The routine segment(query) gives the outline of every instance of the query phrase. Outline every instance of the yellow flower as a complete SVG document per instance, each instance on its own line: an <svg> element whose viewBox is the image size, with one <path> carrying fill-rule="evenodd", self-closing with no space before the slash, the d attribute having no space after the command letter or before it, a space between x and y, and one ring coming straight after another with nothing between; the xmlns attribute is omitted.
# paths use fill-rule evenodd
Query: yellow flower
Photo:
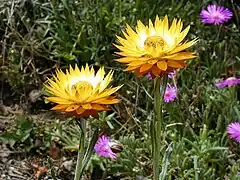
<svg viewBox="0 0 240 180"><path fill-rule="evenodd" d="M45 84L46 90L51 94L48 98L47 96L46 99L57 104L52 110L57 110L62 112L66 112L81 117L96 116L99 111L109 110L108 105L118 103L120 100L113 95L121 86L113 87L108 87L113 75L113 71L110 71L105 77L105 72L103 67L98 70L96 74L93 68L90 69L87 64L86 67L82 67L80 71L76 65L74 70L70 65L69 70L66 70L66 74L60 70L56 70L56 76L53 76L53 79L48 79L48 83Z"/></svg>
<svg viewBox="0 0 240 180"><path fill-rule="evenodd" d="M124 57L116 60L119 62L127 64L126 71L130 71L137 72L138 76L145 74L150 73L155 76L161 76L163 73L172 71L172 70L186 66L184 62L186 60L196 57L193 52L182 52L187 48L191 46L196 43L196 39L189 42L182 42L189 30L190 26L186 27L182 32L183 24L180 20L174 19L171 26L169 27L168 19L167 15L162 21L157 16L153 25L151 19L148 26L143 25L141 21L137 21L136 33L128 24L126 28L126 32L123 31L125 38L117 36L119 45L115 45L121 52L116 53Z"/></svg>

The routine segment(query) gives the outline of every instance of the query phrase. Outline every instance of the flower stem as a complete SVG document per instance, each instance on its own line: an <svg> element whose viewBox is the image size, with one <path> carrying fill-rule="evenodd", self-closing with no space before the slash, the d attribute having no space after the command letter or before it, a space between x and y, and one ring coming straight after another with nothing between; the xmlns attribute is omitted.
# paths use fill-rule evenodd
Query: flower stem
<svg viewBox="0 0 240 180"><path fill-rule="evenodd" d="M79 126L81 130L81 133L79 147L80 145L78 152L77 163L76 167L74 180L80 180L80 179L82 172L81 172L83 163L83 159L85 152L84 154L85 144L86 126L86 122L85 119L81 119L79 123Z"/></svg>
<svg viewBox="0 0 240 180"><path fill-rule="evenodd" d="M153 167L153 180L159 180L160 166L159 167L160 153L161 136L163 117L162 111L163 103L163 99L165 92L167 84L168 77L167 74L163 76L162 82L162 86L160 89L161 79L162 78L156 78L154 84L154 104L155 116L152 120L150 129L152 138L152 149Z"/></svg>
<svg viewBox="0 0 240 180"><path fill-rule="evenodd" d="M94 148L94 146L97 141L99 133L99 129L97 128L96 127L91 138L87 146L86 147L85 143L88 139L86 135L86 120L84 119L82 119L78 124L81 130L80 143L80 145L78 153L77 163L76 167L74 180L80 180L81 176L82 177L84 170L91 158L91 155Z"/></svg>

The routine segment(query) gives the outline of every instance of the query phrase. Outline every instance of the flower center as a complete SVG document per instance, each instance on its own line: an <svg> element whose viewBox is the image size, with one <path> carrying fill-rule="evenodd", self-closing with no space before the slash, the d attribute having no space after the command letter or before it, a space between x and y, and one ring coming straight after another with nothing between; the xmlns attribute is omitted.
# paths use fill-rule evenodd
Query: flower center
<svg viewBox="0 0 240 180"><path fill-rule="evenodd" d="M94 90L93 89L93 88L92 84L86 81L80 81L72 85L71 89L73 89L77 91L77 92L81 92L82 90L87 89L90 91Z"/></svg>
<svg viewBox="0 0 240 180"><path fill-rule="evenodd" d="M165 92L165 96L168 97L170 96L170 93L169 92Z"/></svg>
<svg viewBox="0 0 240 180"><path fill-rule="evenodd" d="M215 18L219 16L218 13L216 13L216 12L211 15Z"/></svg>
<svg viewBox="0 0 240 180"><path fill-rule="evenodd" d="M162 37L158 36L152 36L148 37L144 42L144 45L147 47L151 47L155 48L160 47L164 47L164 46L166 43L164 39Z"/></svg>

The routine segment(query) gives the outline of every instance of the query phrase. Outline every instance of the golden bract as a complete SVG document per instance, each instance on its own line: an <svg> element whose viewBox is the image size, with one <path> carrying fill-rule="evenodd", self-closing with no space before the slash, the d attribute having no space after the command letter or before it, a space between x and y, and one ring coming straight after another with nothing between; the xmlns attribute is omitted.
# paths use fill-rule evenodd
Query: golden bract
<svg viewBox="0 0 240 180"><path fill-rule="evenodd" d="M86 67L82 67L80 71L76 65L74 70L71 66L65 73L60 70L56 70L56 76L53 76L53 79L48 79L48 83L45 85L46 89L51 95L48 97L46 99L57 104L52 110L59 110L59 111L71 113L78 116L87 117L91 115L96 116L99 111L104 111L110 109L106 105L118 103L120 100L112 95L122 86L114 87L107 87L112 79L113 73L111 70L105 77L105 72L103 67L98 70L96 74L93 68L90 69L87 64Z"/></svg>
<svg viewBox="0 0 240 180"><path fill-rule="evenodd" d="M194 53L190 52L182 52L187 48L191 46L196 43L196 39L189 42L182 42L191 27L189 26L182 31L183 23L179 20L174 19L169 29L168 19L167 15L162 21L157 16L154 23L154 25L150 19L148 26L143 25L141 21L137 21L136 33L128 24L126 28L126 32L122 31L126 39L117 36L120 45L115 45L121 52L116 53L125 57L116 60L118 61L127 64L126 71L132 71L137 72L139 76L146 74L149 72L155 76L161 76L165 72L169 72L175 69L184 67L185 65L184 61L195 57Z"/></svg>

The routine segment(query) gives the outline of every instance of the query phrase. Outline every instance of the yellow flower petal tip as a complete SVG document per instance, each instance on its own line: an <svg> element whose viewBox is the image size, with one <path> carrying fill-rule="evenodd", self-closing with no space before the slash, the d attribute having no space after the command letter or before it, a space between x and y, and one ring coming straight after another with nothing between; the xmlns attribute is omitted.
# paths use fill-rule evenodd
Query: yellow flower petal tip
<svg viewBox="0 0 240 180"><path fill-rule="evenodd" d="M111 81L113 76L113 72L111 70L105 77L105 72L103 67L99 69L95 74L94 68L91 68L87 65L80 70L76 64L75 68L70 67L66 71L66 73L60 70L57 70L55 75L45 84L46 90L50 95L46 99L51 102L56 103L56 106L51 109L55 110L80 117L87 117L92 116L96 117L99 111L104 111L109 110L108 105L115 104L121 101L114 96L114 93L119 90L122 86L112 87L108 87Z"/></svg>
<svg viewBox="0 0 240 180"><path fill-rule="evenodd" d="M121 51L115 53L122 56L124 56L116 61L123 63L127 65L126 71L137 72L138 76L141 76L150 72L153 76L161 76L165 73L167 73L175 69L182 68L187 65L184 61L191 59L196 57L194 53L190 52L183 51L196 43L197 39L190 41L183 41L190 29L190 25L183 30L183 24L181 20L174 19L169 27L168 17L166 15L163 20L159 19L157 15L154 23L149 19L149 24L145 26L141 21L137 21L136 32L127 24L126 28L124 32L123 30L124 38L117 36L118 43L113 45Z"/></svg>

